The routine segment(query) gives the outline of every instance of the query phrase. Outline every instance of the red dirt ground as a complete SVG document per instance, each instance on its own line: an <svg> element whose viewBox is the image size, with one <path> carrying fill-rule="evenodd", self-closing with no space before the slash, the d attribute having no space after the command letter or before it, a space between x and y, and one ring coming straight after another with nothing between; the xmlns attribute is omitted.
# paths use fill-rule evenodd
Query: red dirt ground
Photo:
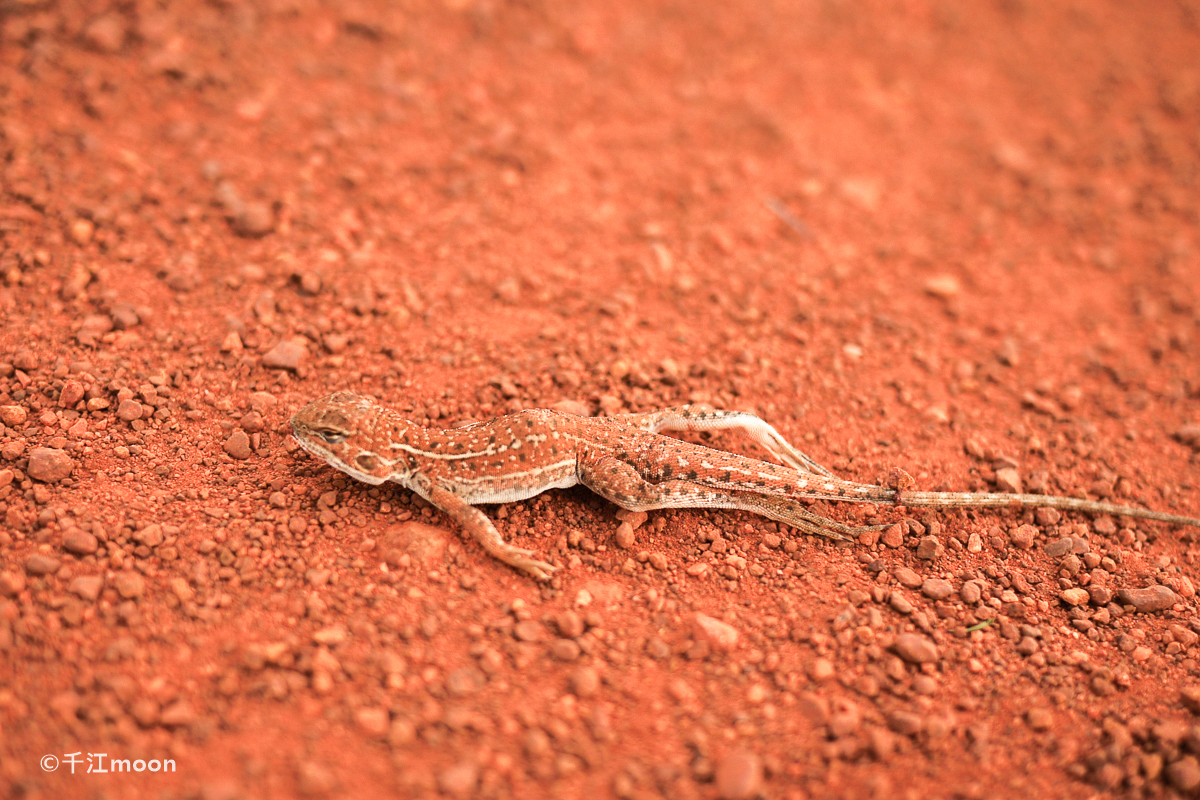
<svg viewBox="0 0 1200 800"><path fill-rule="evenodd" d="M1070 514L819 506L817 511L859 524L916 519L875 543L832 544L739 512L653 512L622 550L614 507L579 488L487 510L508 538L564 566L549 586L498 564L407 491L355 484L297 449L285 423L310 398L349 387L441 428L538 405L616 414L690 402L755 411L840 475L875 482L899 466L927 489L980 490L1013 485L1200 516L1200 218L1200 6L1195 2L813 2L540 4L494 2L0 2L0 309L0 544L0 795L25 798L512 797L727 798L1184 797L1200 787L1196 530ZM110 759L173 760L175 772L98 773L100 752ZM1154 585L1169 607L1149 613L1114 593ZM697 440L753 454L754 448L725 435Z"/></svg>

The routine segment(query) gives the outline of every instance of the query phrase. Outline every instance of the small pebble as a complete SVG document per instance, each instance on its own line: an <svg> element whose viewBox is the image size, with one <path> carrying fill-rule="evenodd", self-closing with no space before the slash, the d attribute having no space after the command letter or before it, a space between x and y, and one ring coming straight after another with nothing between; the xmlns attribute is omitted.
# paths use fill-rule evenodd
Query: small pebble
<svg viewBox="0 0 1200 800"><path fill-rule="evenodd" d="M1021 493L1022 487L1020 475L1017 469L1009 467L996 470L996 480L997 490L1002 493L1017 494Z"/></svg>
<svg viewBox="0 0 1200 800"><path fill-rule="evenodd" d="M539 641L543 638L544 628L541 623L535 620L523 620L516 623L513 629L513 634L519 641L528 642L534 642Z"/></svg>
<svg viewBox="0 0 1200 800"><path fill-rule="evenodd" d="M32 479L47 483L56 483L70 476L74 468L74 462L68 454L60 449L40 447L34 449L30 454L27 473Z"/></svg>
<svg viewBox="0 0 1200 800"><path fill-rule="evenodd" d="M910 589L914 589L922 585L923 579L914 571L907 567L901 566L893 569L893 575L900 584L905 587Z"/></svg>
<svg viewBox="0 0 1200 800"><path fill-rule="evenodd" d="M915 608L903 593L897 591L892 593L889 599L889 606L900 614L907 615L912 614Z"/></svg>
<svg viewBox="0 0 1200 800"><path fill-rule="evenodd" d="M73 221L70 226L69 231L71 237L78 245L83 246L88 244L92 239L95 229L94 223L87 219L80 218Z"/></svg>
<svg viewBox="0 0 1200 800"><path fill-rule="evenodd" d="M579 645L571 639L557 639L551 644L550 651L552 656L557 660L567 662L576 660L581 655L581 649Z"/></svg>
<svg viewBox="0 0 1200 800"><path fill-rule="evenodd" d="M1044 549L1045 554L1052 558L1059 558L1072 552L1074 548L1074 542L1071 536L1066 536L1047 544Z"/></svg>
<svg viewBox="0 0 1200 800"><path fill-rule="evenodd" d="M13 366L27 373L31 372L39 368L41 362L39 356L31 350L20 350L14 356L12 360Z"/></svg>
<svg viewBox="0 0 1200 800"><path fill-rule="evenodd" d="M692 618L693 636L697 641L706 641L712 649L719 652L727 652L733 649L737 644L739 636L738 632L733 626L698 612Z"/></svg>
<svg viewBox="0 0 1200 800"><path fill-rule="evenodd" d="M1194 756L1185 756L1167 766L1166 775L1170 784L1183 793L1190 793L1200 787L1200 764Z"/></svg>
<svg viewBox="0 0 1200 800"><path fill-rule="evenodd" d="M930 278L925 281L924 290L929 294L940 299L946 300L954 298L962 293L962 284L956 276L948 274L942 274Z"/></svg>
<svg viewBox="0 0 1200 800"><path fill-rule="evenodd" d="M26 580L24 574L17 572L4 571L0 573L0 596L11 597L18 595L23 591L26 585Z"/></svg>
<svg viewBox="0 0 1200 800"><path fill-rule="evenodd" d="M920 695L931 696L937 691L937 683L933 677L926 675L917 675L913 680L913 691Z"/></svg>
<svg viewBox="0 0 1200 800"><path fill-rule="evenodd" d="M474 796L477 787L479 776L479 767L473 760L464 759L440 771L437 776L438 787L441 792L452 797L461 798Z"/></svg>
<svg viewBox="0 0 1200 800"><path fill-rule="evenodd" d="M1118 598L1122 604L1134 606L1135 610L1142 613L1151 613L1169 609L1179 601L1178 597L1169 587L1159 585L1139 589L1123 589L1118 592Z"/></svg>
<svg viewBox="0 0 1200 800"><path fill-rule="evenodd" d="M635 543L635 536L633 526L628 522L622 522L618 528L615 535L615 541L618 547L622 549L629 549L633 547Z"/></svg>
<svg viewBox="0 0 1200 800"><path fill-rule="evenodd" d="M1040 526L1044 527L1058 524L1061 519L1061 513L1058 509L1046 507L1040 507L1035 510L1035 522Z"/></svg>
<svg viewBox="0 0 1200 800"><path fill-rule="evenodd" d="M1200 714L1200 685L1195 685L1186 687L1181 690L1181 701L1185 707L1194 714Z"/></svg>
<svg viewBox="0 0 1200 800"><path fill-rule="evenodd" d="M263 367L295 371L307 355L307 349L305 345L294 340L282 340L262 355Z"/></svg>
<svg viewBox="0 0 1200 800"><path fill-rule="evenodd" d="M81 598L89 601L93 601L97 600L103 587L104 581L103 576L93 575L82 575L74 578L70 586L70 591Z"/></svg>
<svg viewBox="0 0 1200 800"><path fill-rule="evenodd" d="M153 523L134 533L134 541L151 548L155 548L162 544L165 539L161 524Z"/></svg>
<svg viewBox="0 0 1200 800"><path fill-rule="evenodd" d="M233 458L240 460L245 460L251 457L252 453L250 439L247 433L241 430L237 430L232 433L224 443L223 448L226 453Z"/></svg>
<svg viewBox="0 0 1200 800"><path fill-rule="evenodd" d="M355 711L354 717L356 725L368 736L374 738L381 738L389 732L391 726L389 713L386 708L372 707L362 707Z"/></svg>
<svg viewBox="0 0 1200 800"><path fill-rule="evenodd" d="M66 408L74 408L82 399L84 395L84 387L77 381L71 380L65 382L59 396L59 406Z"/></svg>
<svg viewBox="0 0 1200 800"><path fill-rule="evenodd" d="M311 296L319 294L323 284L323 280L320 274L311 270L307 270L299 275L300 287L303 293Z"/></svg>
<svg viewBox="0 0 1200 800"><path fill-rule="evenodd" d="M885 529L880 539L883 544L889 548L896 549L903 546L905 532L903 524L896 524Z"/></svg>
<svg viewBox="0 0 1200 800"><path fill-rule="evenodd" d="M116 13L106 13L94 19L83 29L83 39L89 46L103 53L116 53L123 47L126 36L126 26L120 14Z"/></svg>
<svg viewBox="0 0 1200 800"><path fill-rule="evenodd" d="M345 642L348 637L348 631L344 625L333 625L314 632L312 638L315 643L332 647Z"/></svg>
<svg viewBox="0 0 1200 800"><path fill-rule="evenodd" d="M715 769L715 783L718 797L724 800L751 800L759 796L762 790L763 778L763 766L761 758L751 751L740 749L730 752L718 760Z"/></svg>
<svg viewBox="0 0 1200 800"><path fill-rule="evenodd" d="M98 539L92 534L77 527L65 533L63 539L63 548L68 552L78 555L86 555L95 553L98 547Z"/></svg>
<svg viewBox="0 0 1200 800"><path fill-rule="evenodd" d="M117 411L118 418L128 423L141 418L143 413L142 405L138 401L131 399L125 399L120 402Z"/></svg>
<svg viewBox="0 0 1200 800"><path fill-rule="evenodd" d="M197 718L196 711L187 700L177 700L161 712L160 723L168 727L179 727L191 725Z"/></svg>
<svg viewBox="0 0 1200 800"><path fill-rule="evenodd" d="M892 730L905 736L914 736L922 730L923 726L922 718L918 714L901 709L897 709L888 716L888 725Z"/></svg>
<svg viewBox="0 0 1200 800"><path fill-rule="evenodd" d="M583 634L585 628L583 619L576 612L568 610L558 615L555 620L555 624L562 636L569 639L573 639Z"/></svg>
<svg viewBox="0 0 1200 800"><path fill-rule="evenodd" d="M1052 715L1050 711L1044 708L1039 707L1029 709L1026 713L1026 719L1027 723L1032 730L1039 731L1045 731L1051 726L1052 720Z"/></svg>
<svg viewBox="0 0 1200 800"><path fill-rule="evenodd" d="M1062 601L1067 604L1073 606L1079 606L1087 604L1091 598L1088 590L1078 587L1074 587L1062 591L1059 596Z"/></svg>
<svg viewBox="0 0 1200 800"><path fill-rule="evenodd" d="M809 673L813 680L820 682L833 677L835 673L835 668L832 662L828 659L822 657L818 657L809 665Z"/></svg>
<svg viewBox="0 0 1200 800"><path fill-rule="evenodd" d="M240 353L244 348L242 340L237 331L231 331L223 340L219 348L221 352L227 352Z"/></svg>
<svg viewBox="0 0 1200 800"><path fill-rule="evenodd" d="M922 593L927 597L934 600L942 600L950 596L953 592L953 588L949 581L943 579L931 578L924 581L921 586Z"/></svg>
<svg viewBox="0 0 1200 800"><path fill-rule="evenodd" d="M581 698L589 698L595 696L599 690L601 682L599 673L594 667L583 666L572 671L569 677L569 683L572 693Z"/></svg>
<svg viewBox="0 0 1200 800"><path fill-rule="evenodd" d="M576 416L587 417L591 416L591 411L587 404L577 400L565 399L550 406L553 410Z"/></svg>
<svg viewBox="0 0 1200 800"><path fill-rule="evenodd" d="M36 553L29 556L25 563L26 572L30 574L39 576L52 574L58 571L61 564L59 560L47 555Z"/></svg>
<svg viewBox="0 0 1200 800"><path fill-rule="evenodd" d="M141 322L141 318L135 307L128 303L116 303L112 308L110 314L111 320L115 329L120 330L124 330L135 327Z"/></svg>
<svg viewBox="0 0 1200 800"><path fill-rule="evenodd" d="M252 201L244 204L237 210L233 217L233 226L236 233L244 237L260 237L269 233L275 228L275 221L274 214L270 206L263 202Z"/></svg>
<svg viewBox="0 0 1200 800"><path fill-rule="evenodd" d="M1173 435L1177 440L1197 451L1200 451L1200 424L1188 424L1178 429Z"/></svg>
<svg viewBox="0 0 1200 800"><path fill-rule="evenodd" d="M939 656L936 645L926 637L913 633L905 633L898 636L893 648L898 656L909 663L918 664L936 661Z"/></svg>
<svg viewBox="0 0 1200 800"><path fill-rule="evenodd" d="M981 598L982 592L979 584L974 581L968 581L960 588L959 595L960 599L967 605L973 605L979 602Z"/></svg>
<svg viewBox="0 0 1200 800"><path fill-rule="evenodd" d="M139 573L127 571L118 574L114 580L114 585L120 596L126 599L134 599L141 596L145 590L145 580Z"/></svg>
<svg viewBox="0 0 1200 800"><path fill-rule="evenodd" d="M1015 547L1026 550L1032 548L1037 531L1033 526L1027 525L1021 525L1009 534L1010 541Z"/></svg>
<svg viewBox="0 0 1200 800"><path fill-rule="evenodd" d="M337 785L337 778L331 770L318 762L305 760L299 763L296 768L298 793L303 796L319 798L327 796Z"/></svg>
<svg viewBox="0 0 1200 800"><path fill-rule="evenodd" d="M0 406L0 421L8 427L15 428L23 424L27 418L27 413L26 409L20 406L12 405Z"/></svg>
<svg viewBox="0 0 1200 800"><path fill-rule="evenodd" d="M924 560L934 560L938 558L944 550L943 546L937 538L932 536L928 536L920 539L916 551L917 558Z"/></svg>

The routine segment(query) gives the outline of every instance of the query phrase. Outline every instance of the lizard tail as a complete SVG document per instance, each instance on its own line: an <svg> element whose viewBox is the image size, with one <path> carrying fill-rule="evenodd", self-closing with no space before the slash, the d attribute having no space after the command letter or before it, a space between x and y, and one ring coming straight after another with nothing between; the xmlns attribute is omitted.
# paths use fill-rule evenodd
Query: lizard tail
<svg viewBox="0 0 1200 800"><path fill-rule="evenodd" d="M952 507L1047 507L1066 510L1075 510L1143 519L1195 527L1200 527L1200 519L1126 506L1069 497L1025 494L903 491L898 499L900 505L915 507L947 508Z"/></svg>

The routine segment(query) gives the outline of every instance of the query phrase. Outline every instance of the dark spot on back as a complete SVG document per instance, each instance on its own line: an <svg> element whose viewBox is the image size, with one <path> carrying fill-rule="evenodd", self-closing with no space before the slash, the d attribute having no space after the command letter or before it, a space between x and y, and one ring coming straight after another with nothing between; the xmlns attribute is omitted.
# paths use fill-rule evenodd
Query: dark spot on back
<svg viewBox="0 0 1200 800"><path fill-rule="evenodd" d="M685 474L688 480L694 481L698 478L698 473L694 469L689 471Z"/></svg>

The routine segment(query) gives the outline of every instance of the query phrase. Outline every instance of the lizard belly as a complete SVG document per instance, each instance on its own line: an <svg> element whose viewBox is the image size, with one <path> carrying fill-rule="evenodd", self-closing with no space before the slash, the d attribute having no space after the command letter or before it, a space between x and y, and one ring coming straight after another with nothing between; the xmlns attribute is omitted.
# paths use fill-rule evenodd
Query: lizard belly
<svg viewBox="0 0 1200 800"><path fill-rule="evenodd" d="M498 503L508 503L527 499L550 489L559 489L572 487L578 484L578 477L573 472L557 481L533 486L505 485L464 487L464 491L460 492L460 496L471 504Z"/></svg>

